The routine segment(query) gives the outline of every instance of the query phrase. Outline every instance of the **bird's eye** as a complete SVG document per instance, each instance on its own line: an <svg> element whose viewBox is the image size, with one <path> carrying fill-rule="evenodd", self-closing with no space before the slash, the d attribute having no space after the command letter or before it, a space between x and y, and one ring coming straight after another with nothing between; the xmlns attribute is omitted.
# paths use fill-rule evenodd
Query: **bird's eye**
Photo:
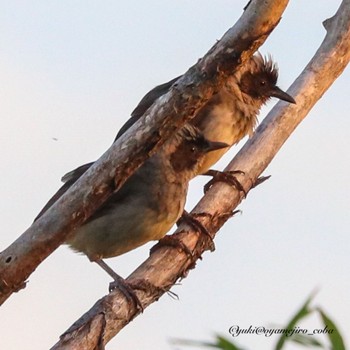
<svg viewBox="0 0 350 350"><path fill-rule="evenodd" d="M267 85L266 84L266 81L262 80L261 82L260 80L260 85L263 86Z"/></svg>
<svg viewBox="0 0 350 350"><path fill-rule="evenodd" d="M191 146L191 151L193 154L196 150L196 147L194 146L192 148Z"/></svg>

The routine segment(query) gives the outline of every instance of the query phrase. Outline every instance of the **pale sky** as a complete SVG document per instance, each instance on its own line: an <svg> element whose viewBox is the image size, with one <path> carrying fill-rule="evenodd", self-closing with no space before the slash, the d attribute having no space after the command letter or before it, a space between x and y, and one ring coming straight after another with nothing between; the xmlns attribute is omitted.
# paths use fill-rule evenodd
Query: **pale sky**
<svg viewBox="0 0 350 350"><path fill-rule="evenodd" d="M210 49L213 44L235 23L247 1L201 0L155 1L21 1L1 1L0 30L1 199L0 204L3 221L0 250L5 249L29 226L39 211L60 185L61 176L79 165L98 158L111 144L116 133L139 101L149 89L184 72ZM349 267L350 253L349 217L350 199L349 170L350 129L349 68L323 97L283 147L264 175L273 175L268 182L252 191L240 207L244 213L230 220L218 234L215 253L205 253L203 259L182 283L172 289L181 299L176 301L165 295L128 326L107 345L107 349L179 349L168 342L170 338L209 340L215 332L230 337L228 330L233 324L242 327L284 325L313 289L319 288L315 303L322 306L337 323L349 345L350 311L347 305L350 293ZM68 327L108 291L109 277L98 267L63 245L40 265L30 278L26 289L11 297L0 309L0 349L15 350L49 349ZM326 35L321 22L335 13L341 1L317 0L292 0L279 25L260 50L264 54L271 53L280 67L279 87L286 90L302 70ZM124 256L107 260L119 274L126 276L146 259L151 243ZM242 335L235 340L246 349L270 350L278 337L265 338L254 335ZM189 210L201 197L205 178L192 183L187 205ZM321 328L320 320L314 317L298 326L310 329ZM241 144L215 167L223 168ZM261 113L260 121L277 100L273 100ZM300 349L293 345L286 350Z"/></svg>

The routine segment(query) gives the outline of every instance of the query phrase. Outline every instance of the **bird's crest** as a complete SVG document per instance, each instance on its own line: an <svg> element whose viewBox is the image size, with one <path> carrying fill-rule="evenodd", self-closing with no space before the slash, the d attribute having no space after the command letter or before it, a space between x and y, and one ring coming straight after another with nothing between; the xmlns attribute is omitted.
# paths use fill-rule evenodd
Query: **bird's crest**
<svg viewBox="0 0 350 350"><path fill-rule="evenodd" d="M278 75L278 67L277 63L273 61L272 55L268 55L264 57L258 52L253 56L251 57L250 61L247 62L247 66L250 67L250 70L253 75L258 74L265 75L270 78L269 79L270 82L275 85L277 83Z"/></svg>
<svg viewBox="0 0 350 350"><path fill-rule="evenodd" d="M177 134L178 136L179 137L188 141L192 141L198 139L203 139L204 141L204 137L201 131L196 127L187 123L186 125L179 130Z"/></svg>

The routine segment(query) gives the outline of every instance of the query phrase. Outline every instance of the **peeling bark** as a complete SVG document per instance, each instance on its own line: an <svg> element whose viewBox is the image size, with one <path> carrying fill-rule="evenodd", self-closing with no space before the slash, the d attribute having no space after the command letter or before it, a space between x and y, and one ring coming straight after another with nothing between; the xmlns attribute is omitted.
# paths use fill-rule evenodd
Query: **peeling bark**
<svg viewBox="0 0 350 350"><path fill-rule="evenodd" d="M324 25L327 31L325 39L312 59L288 91L297 101L297 105L291 105L281 101L276 105L258 128L255 134L245 145L225 170L241 170L245 173L237 176L247 193L259 182L259 176L264 170L297 126L306 116L311 109L346 67L350 59L350 0L344 0L335 16L325 21ZM211 242L205 235L195 231L186 225L181 225L173 236L180 240L192 253L192 257L180 250L173 247L162 247L153 252L147 260L128 277L127 281L135 287L135 291L144 308L156 301L180 278L186 277L190 269L194 267L196 261L204 252L210 248ZM129 305L123 294L116 290L98 301L91 309L68 330L62 335L60 341L51 349L80 349L84 341L84 349L100 349L140 312L132 305ZM220 228L234 212L235 208L243 199L243 193L224 183L215 183L192 212L213 237ZM248 11L256 6L256 2L251 2ZM152 288L142 288L145 284L153 286ZM96 344L102 340L97 348Z"/></svg>
<svg viewBox="0 0 350 350"><path fill-rule="evenodd" d="M83 224L113 192L117 190L133 172L188 120L192 118L205 103L224 83L230 75L244 63L263 42L278 23L287 4L287 0L253 1L236 24L226 33L198 63L191 67L170 91L156 102L141 120L140 120L113 145L45 214L36 221L10 246L0 253L0 305L13 293L25 287L27 279L37 266L59 246L75 229Z"/></svg>

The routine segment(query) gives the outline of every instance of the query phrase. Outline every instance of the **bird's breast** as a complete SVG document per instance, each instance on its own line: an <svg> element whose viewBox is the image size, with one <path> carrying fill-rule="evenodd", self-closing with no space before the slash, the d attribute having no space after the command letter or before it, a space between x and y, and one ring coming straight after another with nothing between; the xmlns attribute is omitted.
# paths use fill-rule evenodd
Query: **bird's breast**
<svg viewBox="0 0 350 350"><path fill-rule="evenodd" d="M67 242L71 247L77 251L85 253L92 260L99 258L107 258L117 256L125 253L153 240L159 240L167 233L177 220L183 211L187 186L184 186L179 183L167 183L159 182L161 179L154 179L155 183L151 184L147 188L131 193L121 200L110 206L105 213L81 226Z"/></svg>
<svg viewBox="0 0 350 350"><path fill-rule="evenodd" d="M251 121L256 119L247 117L244 111L237 107L237 104L231 101L228 103L221 102L213 104L202 110L200 114L195 118L193 122L203 133L206 138L211 141L225 142L231 146L239 142L245 136L252 133L255 123ZM224 155L230 147L211 152L205 156L200 169L200 173L204 173Z"/></svg>
<svg viewBox="0 0 350 350"><path fill-rule="evenodd" d="M201 129L207 139L214 141L218 141L227 143L230 145L234 145L253 130L254 124L251 119L247 116L233 104L220 104L213 107L210 113L202 117L204 119L201 123Z"/></svg>

